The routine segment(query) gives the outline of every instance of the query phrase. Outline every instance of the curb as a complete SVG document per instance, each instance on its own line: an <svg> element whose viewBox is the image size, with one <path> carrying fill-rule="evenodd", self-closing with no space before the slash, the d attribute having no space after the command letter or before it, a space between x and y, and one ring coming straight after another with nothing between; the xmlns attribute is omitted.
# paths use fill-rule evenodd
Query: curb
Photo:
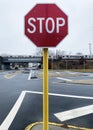
<svg viewBox="0 0 93 130"><path fill-rule="evenodd" d="M68 129L73 130L93 130L93 129L80 127L69 125L65 124L61 124L50 122L49 121L49 125L53 125L52 126L60 128L60 127L64 129L65 130L70 130ZM30 130L34 127L37 126L35 127L39 127L36 125L43 125L43 122L37 122L30 124L24 129L26 130ZM41 130L41 129L40 128L40 130ZM56 128L56 130L57 130L57 129Z"/></svg>
<svg viewBox="0 0 93 130"><path fill-rule="evenodd" d="M73 84L78 84L89 85L93 85L93 81L91 82L92 81L88 82L85 82L81 80L77 81L69 81L71 82L66 81L66 83Z"/></svg>

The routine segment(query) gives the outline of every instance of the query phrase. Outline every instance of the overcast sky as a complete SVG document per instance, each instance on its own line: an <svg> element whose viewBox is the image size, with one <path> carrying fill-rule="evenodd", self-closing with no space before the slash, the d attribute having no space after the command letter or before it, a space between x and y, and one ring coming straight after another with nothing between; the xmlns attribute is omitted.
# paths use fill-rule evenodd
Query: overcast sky
<svg viewBox="0 0 93 130"><path fill-rule="evenodd" d="M68 55L69 53L74 54L78 52L80 52L84 54L89 54L89 43L91 43L91 47L92 53L93 55L93 0L0 0L0 55L3 54L25 55L31 55L35 53L37 47L24 35L24 17L33 6L37 3L52 3L57 3L60 7L68 16L69 22L68 21L69 27L69 33L67 37L55 48L53 48L54 50L57 49L57 50L60 49L66 51Z"/></svg>

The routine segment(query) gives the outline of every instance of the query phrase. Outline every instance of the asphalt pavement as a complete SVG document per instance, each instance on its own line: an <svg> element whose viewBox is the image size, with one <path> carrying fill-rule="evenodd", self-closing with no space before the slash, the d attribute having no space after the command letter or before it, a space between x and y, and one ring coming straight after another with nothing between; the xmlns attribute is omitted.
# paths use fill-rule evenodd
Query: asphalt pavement
<svg viewBox="0 0 93 130"><path fill-rule="evenodd" d="M91 129L85 128L73 126L71 126L63 124L57 124L53 123L52 125L50 122L49 126L49 130L93 130ZM91 78L86 78L88 79L85 79L81 80L83 79L73 80L65 80L65 83L80 84L89 85L93 85L93 79ZM29 125L24 129L27 130L43 130L43 124L41 123L35 123L30 125ZM65 74L65 77L69 77L73 75L69 73L70 74ZM54 75L50 74L50 77L54 77L59 75ZM77 73L79 74L75 74L79 76L80 75L82 74ZM63 76L64 78L64 75Z"/></svg>
<svg viewBox="0 0 93 130"><path fill-rule="evenodd" d="M87 73L75 72L65 71L61 72L59 71L55 73L54 74L51 70L49 74L50 79L51 77L55 77L68 78L69 79L69 77L74 77L76 79L66 80L63 79L65 83L69 83L78 84L91 85L93 85L93 73ZM38 77L42 77L42 73L41 72L38 76ZM78 78L75 77L78 77L80 77L80 79ZM83 77L85 78L82 78Z"/></svg>
<svg viewBox="0 0 93 130"><path fill-rule="evenodd" d="M90 74L67 72L50 71L49 74L49 104L50 102L49 109L49 121L58 123L60 123L55 125L54 123L49 125L49 130L80 130L93 130L93 122L92 124L93 118L93 88L93 75L92 73ZM43 125L39 123L33 123L36 122L42 121L42 79L41 77L40 79L40 74L42 78L42 72L43 71L39 71L39 78L35 79L30 79L30 77L29 73L22 73L14 71L10 71L12 72L1 72L0 75L0 126L1 130L5 130L5 128L9 129L10 130L41 130L43 129ZM75 114L72 114L74 118L70 117L70 119L63 119L63 115L62 117L61 115L62 119L59 117L54 115L60 115L57 113L62 113L66 115L68 112L72 112ZM77 116L74 112L75 111L79 112L78 117L74 117ZM85 114L83 116L82 114L85 109ZM70 126L65 124L76 125L74 126ZM75 126L79 126L80 127L75 127ZM86 127L87 128L82 128L82 127ZM88 110L87 112L86 110L87 108ZM91 129L86 129L89 128Z"/></svg>

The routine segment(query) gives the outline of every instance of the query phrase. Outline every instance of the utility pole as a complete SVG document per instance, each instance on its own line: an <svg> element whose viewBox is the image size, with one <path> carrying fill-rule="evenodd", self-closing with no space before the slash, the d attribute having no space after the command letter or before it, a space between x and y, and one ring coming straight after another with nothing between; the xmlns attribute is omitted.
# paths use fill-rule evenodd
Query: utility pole
<svg viewBox="0 0 93 130"><path fill-rule="evenodd" d="M92 55L91 48L91 43L89 43L89 47L90 57Z"/></svg>

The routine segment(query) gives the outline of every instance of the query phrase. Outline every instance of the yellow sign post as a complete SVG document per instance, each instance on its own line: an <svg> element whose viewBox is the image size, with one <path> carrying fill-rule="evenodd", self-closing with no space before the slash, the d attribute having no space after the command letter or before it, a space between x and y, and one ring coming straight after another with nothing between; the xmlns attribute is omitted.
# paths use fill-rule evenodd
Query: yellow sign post
<svg viewBox="0 0 93 130"><path fill-rule="evenodd" d="M48 103L49 105L48 100L48 48L44 48L43 51L43 130L48 130L48 124L49 120L48 122L49 118L49 112L48 108L49 110Z"/></svg>
<svg viewBox="0 0 93 130"><path fill-rule="evenodd" d="M43 51L43 130L48 130L49 117L48 102L48 48L51 47L56 47L65 37L68 33L68 17L57 5L53 3L53 4L48 3L46 4L39 3L31 9L25 16L25 29L24 31L26 36L38 47L42 47L44 48ZM58 12L60 13L57 13Z"/></svg>

